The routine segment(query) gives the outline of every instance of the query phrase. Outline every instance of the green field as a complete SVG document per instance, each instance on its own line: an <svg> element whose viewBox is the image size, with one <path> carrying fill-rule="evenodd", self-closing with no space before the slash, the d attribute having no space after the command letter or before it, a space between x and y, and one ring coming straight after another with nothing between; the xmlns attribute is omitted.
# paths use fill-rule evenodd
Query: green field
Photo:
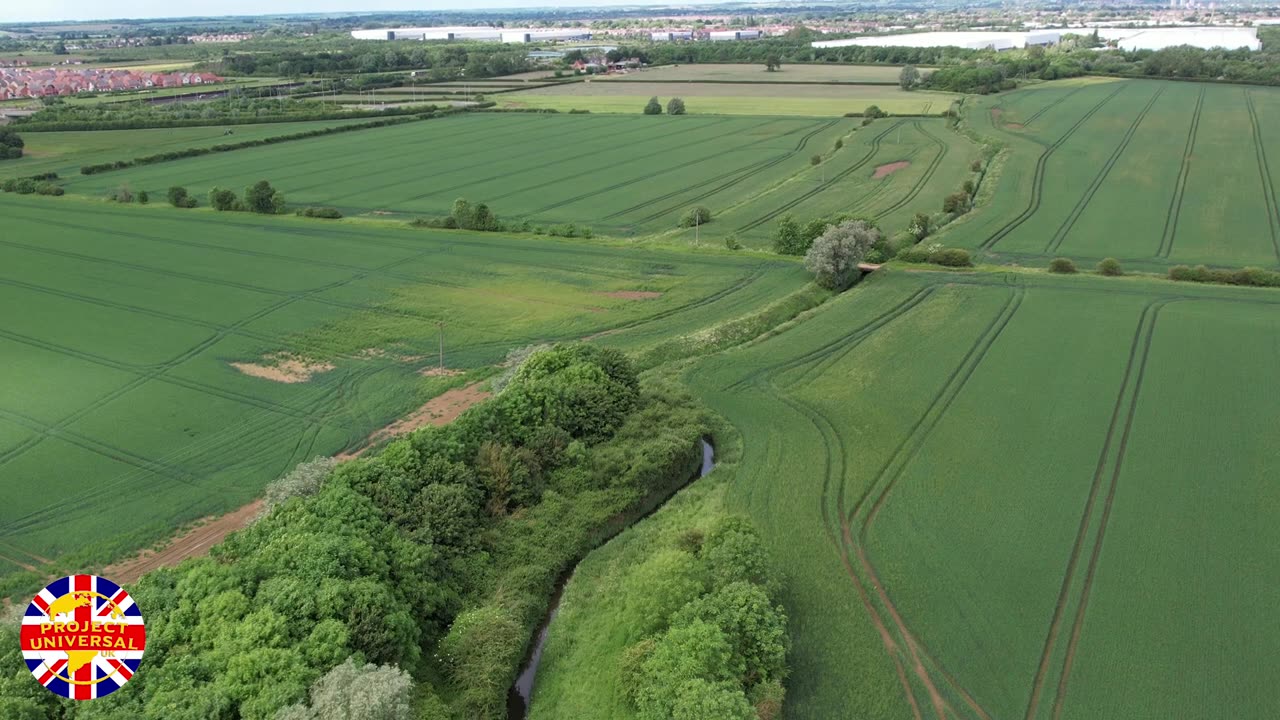
<svg viewBox="0 0 1280 720"><path fill-rule="evenodd" d="M898 83L901 66L879 65L784 64L779 71L769 72L762 63L742 64L720 64L712 63L657 66L621 76L616 79L631 82L677 81L690 82L701 81L791 83Z"/></svg>
<svg viewBox="0 0 1280 720"><path fill-rule="evenodd" d="M727 504L750 514L771 538L779 567L789 572L785 599L792 618L793 654L787 716L801 718L936 716L959 718L1274 717L1280 712L1266 669L1280 661L1280 631L1269 619L1280 594L1261 569L1274 564L1278 533L1267 512L1277 497L1268 481L1280 468L1272 441L1278 404L1263 388L1280 368L1280 297L1272 293L1176 286L1156 281L981 273L967 275L889 272L823 307L808 320L764 342L707 359L688 373L689 384L741 431L745 450Z"/></svg>
<svg viewBox="0 0 1280 720"><path fill-rule="evenodd" d="M872 85L809 85L686 83L647 83L637 77L633 80L598 80L497 95L491 97L503 107L551 108L566 111L576 109L607 113L640 113L650 96L658 96L664 102L674 95L683 98L690 114L841 116L850 113L860 113L872 104L891 114L941 115L960 97L956 94L921 91L908 92L892 86Z"/></svg>
<svg viewBox="0 0 1280 720"><path fill-rule="evenodd" d="M0 178L27 176L56 171L63 180L76 177L81 166L129 159L189 148L203 147L292 134L322 128L369 122L368 118L322 121L155 129L50 132L23 132L22 136L26 145L23 158L0 163Z"/></svg>
<svg viewBox="0 0 1280 720"><path fill-rule="evenodd" d="M779 215L787 211L804 220L852 209L878 216L886 229L898 229L917 211L932 211L967 178L969 163L978 156L976 147L935 119L885 119L860 130L858 120L769 117L624 117L475 114L326 137L71 178L67 192L100 196L123 182L161 196L170 185L182 185L202 196L213 185L239 189L265 177L295 205L337 206L346 214L370 213L404 217L447 214L456 197L487 203L503 218L545 225L575 223L592 227L597 234L632 236L677 232L680 216L693 204L707 205L717 218L700 233L717 239L734 232L748 246L767 246ZM872 179L878 166L904 161L912 165L880 179ZM809 165L813 153L827 157L820 168ZM519 142L495 142L495 138L518 138ZM836 139L844 139L844 149L834 150Z"/></svg>
<svg viewBox="0 0 1280 720"><path fill-rule="evenodd" d="M948 232L946 243L985 250L999 260L1027 263L1058 255L1091 261L1110 256L1158 270L1173 263L1271 267L1280 264L1280 211L1275 190L1280 154L1280 90L1158 81L1095 82L1052 83L976 101L966 111L969 123L979 132L1007 144L1008 156L992 203Z"/></svg>
<svg viewBox="0 0 1280 720"><path fill-rule="evenodd" d="M417 371L436 364L437 321L445 321L446 366L469 371L500 362L509 349L537 342L597 337L599 342L633 350L745 313L801 286L806 274L796 263L761 257L691 253L525 238L334 225L294 218L259 217L6 195L0 197L6 230L0 238L0 293L5 307L24 309L0 319L0 354L7 368L0 390L0 556L32 565L66 555L94 564L168 533L182 522L237 507L255 497L265 483L302 459L358 446L369 433L465 378L423 378ZM336 366L305 383L284 384L239 373L230 362L255 362L282 350ZM606 293L638 290L661 294L637 301Z"/></svg>

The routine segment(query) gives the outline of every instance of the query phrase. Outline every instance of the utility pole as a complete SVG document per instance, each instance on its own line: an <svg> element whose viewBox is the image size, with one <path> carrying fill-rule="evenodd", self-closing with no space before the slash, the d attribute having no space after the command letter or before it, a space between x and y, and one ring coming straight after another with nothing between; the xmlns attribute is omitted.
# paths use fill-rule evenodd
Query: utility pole
<svg viewBox="0 0 1280 720"><path fill-rule="evenodd" d="M699 233L700 235L700 213L696 208L694 212L695 216L695 247L700 245Z"/></svg>
<svg viewBox="0 0 1280 720"><path fill-rule="evenodd" d="M444 333L445 321L438 321L437 324L439 332L439 367L442 372L445 368L444 359Z"/></svg>

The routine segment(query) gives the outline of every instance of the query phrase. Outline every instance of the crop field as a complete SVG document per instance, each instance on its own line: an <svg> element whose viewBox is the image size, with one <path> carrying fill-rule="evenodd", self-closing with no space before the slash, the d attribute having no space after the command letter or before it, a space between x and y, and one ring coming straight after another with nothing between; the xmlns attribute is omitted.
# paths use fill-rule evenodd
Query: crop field
<svg viewBox="0 0 1280 720"><path fill-rule="evenodd" d="M56 171L62 179L76 177L81 166L156 154L188 148L203 147L303 132L316 129L370 121L367 117L362 119L155 129L48 132L23 132L22 136L26 144L24 157L0 163L0 178L27 176Z"/></svg>
<svg viewBox="0 0 1280 720"><path fill-rule="evenodd" d="M882 218L885 227L904 222L917 210L936 210L944 195L957 189L978 151L937 119L885 119L860 130L858 120L769 117L621 117L476 114L254 148L251 153L232 152L72 178L67 191L98 196L126 181L135 189L162 194L170 185L182 185L201 196L213 185L240 189L266 177L295 205L337 206L346 214L375 213L406 217L447 214L456 197L488 203L501 217L544 225L575 223L592 227L596 233L631 236L677 231L680 217L692 204L707 205L718 218L705 228L714 238L737 232L746 245L766 246L779 216L788 211L803 219L854 208ZM875 180L878 166L909 161L907 167ZM809 165L813 153L828 157L820 169ZM494 143L494 138L519 138L519 143ZM836 139L844 139L844 149L833 151Z"/></svg>
<svg viewBox="0 0 1280 720"><path fill-rule="evenodd" d="M0 317L0 355L6 368L0 391L0 583L21 566L38 567L63 557L94 564L167 534L178 524L237 507L255 497L265 483L300 460L360 446L371 432L467 378L419 374L438 363L438 322L444 322L445 366L468 371L499 363L509 349L538 342L587 338L624 349L637 349L750 312L803 285L806 273L795 262L723 253L697 253L503 236L325 224L320 221L102 204L72 199L0 196L0 303L18 311ZM309 364L314 373L308 381L285 383L241 372L232 362L270 368L280 352Z"/></svg>
<svg viewBox="0 0 1280 720"><path fill-rule="evenodd" d="M1280 592L1261 568L1273 566L1280 533L1268 512L1280 496L1270 481L1280 468L1272 439L1280 403L1259 388L1280 377L1280 295L1234 289L1175 286L1152 280L989 273L959 274L890 272L878 275L778 336L701 361L686 379L742 433L745 452L727 501L772 536L775 559L789 573L785 599L792 620L793 654L787 717L1122 718L1193 717L1270 718L1280 713L1268 670L1280 661L1280 629L1270 620Z"/></svg>
<svg viewBox="0 0 1280 720"><path fill-rule="evenodd" d="M618 80L630 82L677 81L697 82L702 81L776 83L786 82L821 83L898 83L901 66L866 65L784 64L780 70L772 72L767 71L763 64L726 64L691 64L658 66L620 76Z"/></svg>
<svg viewBox="0 0 1280 720"><path fill-rule="evenodd" d="M872 104L891 114L942 115L959 96L949 93L918 91L906 92L895 86L871 85L846 85L683 83L644 82L638 78L634 80L598 80L496 95L492 98L503 107L553 108L563 111L578 109L612 113L640 113L650 97L657 96L665 103L672 95L684 98L689 114L718 114L838 116L853 112L860 113Z"/></svg>
<svg viewBox="0 0 1280 720"><path fill-rule="evenodd" d="M967 110L970 123L980 132L1009 144L1009 155L992 203L949 232L947 243L984 250L998 258L1020 261L1061 255L1091 261L1110 256L1157 269L1173 263L1271 267L1280 264L1280 214L1275 187L1280 180L1280 90L1150 80L1091 83L1054 83L980 100Z"/></svg>

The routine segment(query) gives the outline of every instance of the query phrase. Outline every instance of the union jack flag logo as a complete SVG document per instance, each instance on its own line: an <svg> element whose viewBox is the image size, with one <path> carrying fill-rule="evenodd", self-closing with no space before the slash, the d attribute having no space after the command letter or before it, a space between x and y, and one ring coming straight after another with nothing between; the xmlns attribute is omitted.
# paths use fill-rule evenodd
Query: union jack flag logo
<svg viewBox="0 0 1280 720"><path fill-rule="evenodd" d="M109 580L93 575L74 575L55 580L38 593L29 604L23 617L20 637L23 656L28 668L39 683L56 694L69 699L86 700L103 697L122 687L137 672L145 647L145 627L141 612L128 593Z"/></svg>

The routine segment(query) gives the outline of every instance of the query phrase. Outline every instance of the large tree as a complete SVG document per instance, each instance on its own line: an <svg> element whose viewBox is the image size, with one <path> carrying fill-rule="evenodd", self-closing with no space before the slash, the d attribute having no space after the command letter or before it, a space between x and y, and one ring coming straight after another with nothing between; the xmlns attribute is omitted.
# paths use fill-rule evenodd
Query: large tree
<svg viewBox="0 0 1280 720"><path fill-rule="evenodd" d="M829 228L812 244L805 257L805 267L813 273L818 284L829 289L842 290L851 283L858 265L879 239L879 231L860 220L850 220Z"/></svg>
<svg viewBox="0 0 1280 720"><path fill-rule="evenodd" d="M902 68L899 77L899 84L903 90L911 90L920 82L920 74L917 68L912 65L907 65Z"/></svg>

